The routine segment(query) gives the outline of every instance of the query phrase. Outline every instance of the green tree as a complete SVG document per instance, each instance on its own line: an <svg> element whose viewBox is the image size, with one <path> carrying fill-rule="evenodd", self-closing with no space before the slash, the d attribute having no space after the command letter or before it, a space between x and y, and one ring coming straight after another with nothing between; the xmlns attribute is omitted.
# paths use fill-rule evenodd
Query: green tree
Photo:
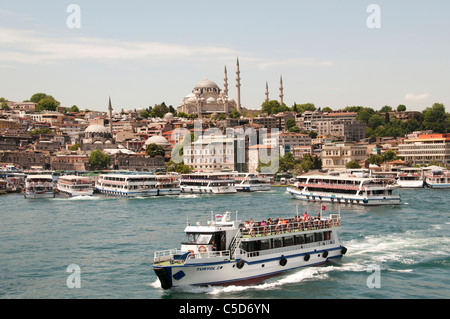
<svg viewBox="0 0 450 319"><path fill-rule="evenodd" d="M184 174L191 173L192 171L191 167L182 163L176 163L171 160L165 165L165 167L167 172L176 172L180 174Z"/></svg>
<svg viewBox="0 0 450 319"><path fill-rule="evenodd" d="M380 111L381 113L390 112L392 111L392 107L390 106L385 105L387 106L383 106Z"/></svg>
<svg viewBox="0 0 450 319"><path fill-rule="evenodd" d="M151 156L152 158L159 155L160 156L165 156L165 151L163 147L154 143L150 144L149 144L146 149L146 154Z"/></svg>
<svg viewBox="0 0 450 319"><path fill-rule="evenodd" d="M397 159L397 156L394 151L390 150L387 151L382 155L383 159L383 161L391 161Z"/></svg>
<svg viewBox="0 0 450 319"><path fill-rule="evenodd" d="M99 170L106 169L110 166L111 160L109 156L100 150L95 150L93 151L92 151L89 157L89 165L91 170Z"/></svg>
<svg viewBox="0 0 450 319"><path fill-rule="evenodd" d="M407 111L405 110L407 109L405 105L398 105L397 110L399 112Z"/></svg>
<svg viewBox="0 0 450 319"><path fill-rule="evenodd" d="M166 106L164 102L160 103L162 104L156 105L154 106L150 114L151 117L154 117L163 118L165 114L169 112L169 108Z"/></svg>
<svg viewBox="0 0 450 319"><path fill-rule="evenodd" d="M372 154L369 159L369 163L371 164L375 164L378 165L382 163L383 163L383 157L379 155L373 154Z"/></svg>
<svg viewBox="0 0 450 319"><path fill-rule="evenodd" d="M435 103L432 107L426 108L423 112L424 118L422 124L423 130L432 130L437 133L445 133L450 131L450 127L448 125L447 116L444 105L440 103Z"/></svg>
<svg viewBox="0 0 450 319"><path fill-rule="evenodd" d="M9 108L6 101L2 101L4 102L1 102L1 106L0 109L5 110L9 110Z"/></svg>
<svg viewBox="0 0 450 319"><path fill-rule="evenodd" d="M289 109L285 104L281 105L280 104L278 101L274 100L269 100L271 101L264 102L262 105L262 113L272 114L276 114L280 112L290 111L289 110Z"/></svg>
<svg viewBox="0 0 450 319"><path fill-rule="evenodd" d="M38 103L48 95L44 93L35 93L30 99L30 101L36 103L36 104Z"/></svg>
<svg viewBox="0 0 450 319"><path fill-rule="evenodd" d="M79 108L75 105L74 105L70 108L70 112L74 113L78 113L80 112Z"/></svg>
<svg viewBox="0 0 450 319"><path fill-rule="evenodd" d="M291 118L290 118L286 120L285 125L287 130L289 131L291 127L292 127L296 126L296 122L295 119Z"/></svg>
<svg viewBox="0 0 450 319"><path fill-rule="evenodd" d="M325 107L321 110L324 112L333 112L333 110L329 107Z"/></svg>
<svg viewBox="0 0 450 319"><path fill-rule="evenodd" d="M77 151L81 146L81 144L79 143L77 143L73 145L68 149L71 151Z"/></svg>
<svg viewBox="0 0 450 319"><path fill-rule="evenodd" d="M354 161L351 161L347 163L346 166L347 169L357 169L361 168L361 166L358 162Z"/></svg>
<svg viewBox="0 0 450 319"><path fill-rule="evenodd" d="M241 114L235 109L233 109L230 113L229 117L232 118L240 118L241 116Z"/></svg>
<svg viewBox="0 0 450 319"><path fill-rule="evenodd" d="M49 95L47 95L47 96L39 100L39 101L36 106L35 111L37 111L37 112L45 110L50 111L56 111L58 106L59 106L59 102Z"/></svg>
<svg viewBox="0 0 450 319"><path fill-rule="evenodd" d="M145 110L140 112L140 117L144 118L148 118L150 115L151 114L147 111Z"/></svg>

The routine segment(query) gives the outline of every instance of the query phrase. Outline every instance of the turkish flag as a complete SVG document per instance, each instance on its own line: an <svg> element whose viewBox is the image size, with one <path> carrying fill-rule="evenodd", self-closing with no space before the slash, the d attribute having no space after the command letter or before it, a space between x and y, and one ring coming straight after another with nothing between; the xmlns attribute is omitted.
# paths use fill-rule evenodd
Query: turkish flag
<svg viewBox="0 0 450 319"><path fill-rule="evenodd" d="M322 210L325 210L326 208L323 204L322 206Z"/></svg>

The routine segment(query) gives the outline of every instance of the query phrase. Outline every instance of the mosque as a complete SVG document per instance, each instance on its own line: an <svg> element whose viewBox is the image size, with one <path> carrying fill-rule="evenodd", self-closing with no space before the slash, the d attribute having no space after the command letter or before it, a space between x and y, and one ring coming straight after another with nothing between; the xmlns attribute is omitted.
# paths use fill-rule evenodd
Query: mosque
<svg viewBox="0 0 450 319"><path fill-rule="evenodd" d="M225 66L224 79L224 88L222 91L215 82L207 79L201 81L197 84L189 95L185 96L177 110L178 112L182 112L188 114L196 114L198 118L215 113L222 114L220 113L228 114L234 109L240 113L242 113L242 108L240 102L240 88L241 86L240 81L239 60L237 59L236 83L237 91L237 101L229 97L227 70Z"/></svg>

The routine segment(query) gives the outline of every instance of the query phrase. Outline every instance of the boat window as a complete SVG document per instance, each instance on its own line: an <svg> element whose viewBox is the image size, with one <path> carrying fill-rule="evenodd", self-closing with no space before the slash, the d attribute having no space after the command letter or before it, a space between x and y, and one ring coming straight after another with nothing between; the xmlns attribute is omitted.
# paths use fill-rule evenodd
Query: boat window
<svg viewBox="0 0 450 319"><path fill-rule="evenodd" d="M305 237L305 243L309 243L314 242L314 233L310 234L306 234Z"/></svg>
<svg viewBox="0 0 450 319"><path fill-rule="evenodd" d="M315 239L316 243L318 241L322 241L323 239L323 233L321 232L317 233L315 233Z"/></svg>
<svg viewBox="0 0 450 319"><path fill-rule="evenodd" d="M284 244L283 246L285 247L294 245L294 241L293 236L288 236L290 237L284 237Z"/></svg>
<svg viewBox="0 0 450 319"><path fill-rule="evenodd" d="M273 248L277 248L282 247L282 239L280 238L274 238L273 241Z"/></svg>
<svg viewBox="0 0 450 319"><path fill-rule="evenodd" d="M212 237L212 234L208 234L192 233L188 233L185 238L183 242L183 244L205 244L209 244Z"/></svg>
<svg viewBox="0 0 450 319"><path fill-rule="evenodd" d="M260 249L263 250L270 249L270 240L268 239L264 240L261 240L260 243Z"/></svg>
<svg viewBox="0 0 450 319"><path fill-rule="evenodd" d="M300 245L304 243L304 236L302 235L298 235L294 236L294 239L295 245Z"/></svg>

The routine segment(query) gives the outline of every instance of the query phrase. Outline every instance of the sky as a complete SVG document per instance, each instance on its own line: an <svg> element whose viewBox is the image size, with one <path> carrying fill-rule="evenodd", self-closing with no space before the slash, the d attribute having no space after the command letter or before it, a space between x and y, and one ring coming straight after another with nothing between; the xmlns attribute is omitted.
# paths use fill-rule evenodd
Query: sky
<svg viewBox="0 0 450 319"><path fill-rule="evenodd" d="M316 107L338 109L348 106L362 106L380 109L387 104L395 108L402 103L410 110L421 111L437 102L450 107L450 2L446 0L421 1L385 0L280 0L274 1L256 0L222 1L204 0L128 1L78 0L0 1L0 96L12 101L24 101L39 92L50 94L64 105L106 111L110 96L114 110L143 108L164 102L177 108L198 82L207 78L223 88L224 66L228 70L229 97L236 99L236 59L239 58L241 75L241 105L249 109L260 109L265 97L266 80L269 87L269 98L279 100L279 80L283 77L284 101L287 105L313 103Z"/></svg>

